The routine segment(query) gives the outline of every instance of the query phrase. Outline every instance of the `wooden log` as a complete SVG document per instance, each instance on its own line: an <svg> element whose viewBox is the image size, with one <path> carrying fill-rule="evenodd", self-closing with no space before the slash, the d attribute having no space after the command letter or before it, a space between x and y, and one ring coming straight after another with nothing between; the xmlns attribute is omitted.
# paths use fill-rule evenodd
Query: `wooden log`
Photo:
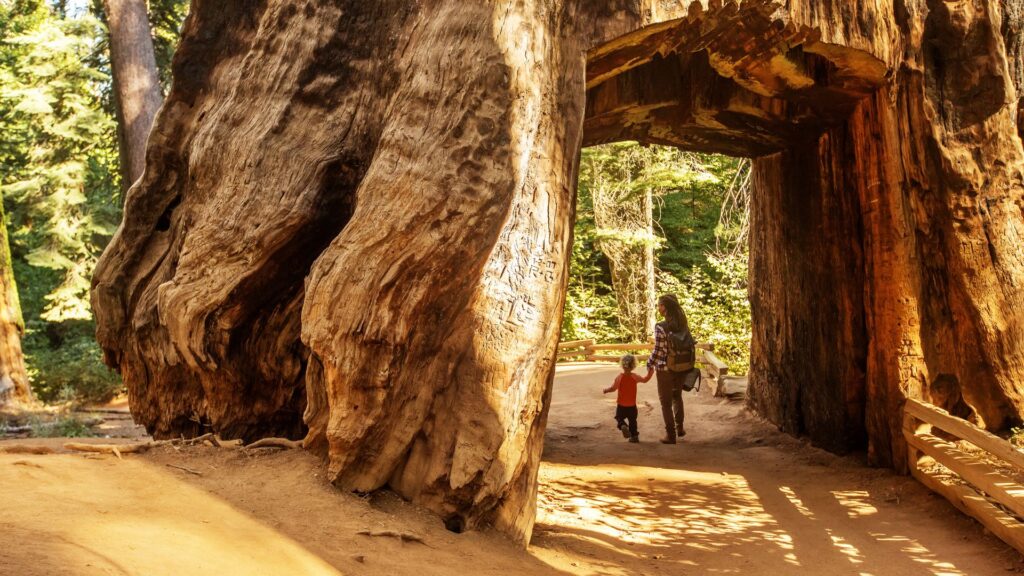
<svg viewBox="0 0 1024 576"><path fill-rule="evenodd" d="M1005 506L1020 517L1024 517L1024 487L997 471L990 465L975 457L960 450L954 445L929 434L915 434L905 429L905 438L912 447L929 456Z"/></svg>
<svg viewBox="0 0 1024 576"><path fill-rule="evenodd" d="M64 443L63 447L68 450L95 453L112 454L121 460L122 454L131 453L142 453L161 443L151 442L116 444L93 444L73 442ZM170 443L168 441L162 443Z"/></svg>
<svg viewBox="0 0 1024 576"><path fill-rule="evenodd" d="M907 399L904 410L911 415L973 444L1014 466L1024 472L1024 454L1017 450L1007 441L962 419L953 416L944 410L915 399Z"/></svg>
<svg viewBox="0 0 1024 576"><path fill-rule="evenodd" d="M1024 525L1014 518L993 504L986 498L968 486L949 483L916 467L910 470L913 477L930 489L947 499L951 504L962 512L974 518L1003 541L1020 552L1024 554Z"/></svg>
<svg viewBox="0 0 1024 576"><path fill-rule="evenodd" d="M271 448L294 449L302 448L303 444L301 440L293 440L282 438L264 438L247 445L243 446L246 449Z"/></svg>
<svg viewBox="0 0 1024 576"><path fill-rule="evenodd" d="M53 449L46 446L13 444L0 446L0 452L11 454L30 454L41 455L50 454L54 453Z"/></svg>

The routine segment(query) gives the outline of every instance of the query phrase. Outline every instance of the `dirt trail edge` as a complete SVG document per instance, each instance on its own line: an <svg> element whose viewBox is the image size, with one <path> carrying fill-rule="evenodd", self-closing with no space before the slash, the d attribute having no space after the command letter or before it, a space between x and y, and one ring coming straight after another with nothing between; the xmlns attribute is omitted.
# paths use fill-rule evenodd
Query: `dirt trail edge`
<svg viewBox="0 0 1024 576"><path fill-rule="evenodd" d="M114 456L0 454L0 529L8 543L0 549L0 573L21 575L166 574L366 575L561 574L626 575L736 574L895 575L982 575L1024 572L1019 555L910 479L863 466L857 457L839 458L781 434L745 412L741 405L712 397L709 391L687 395L687 437L678 445L660 445L660 419L654 383L639 385L641 444L628 444L613 425L614 397L599 393L615 376L615 367L583 364L558 369L540 478L538 523L531 548L524 552L494 533L451 534L436 517L385 493L364 499L328 486L319 460L301 451L162 447L118 461ZM30 442L60 447L61 439Z"/></svg>

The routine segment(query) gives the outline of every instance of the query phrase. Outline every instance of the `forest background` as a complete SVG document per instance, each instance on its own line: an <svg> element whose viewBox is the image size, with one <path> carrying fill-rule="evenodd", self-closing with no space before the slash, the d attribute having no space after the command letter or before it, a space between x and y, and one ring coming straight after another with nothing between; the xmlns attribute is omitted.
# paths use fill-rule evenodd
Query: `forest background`
<svg viewBox="0 0 1024 576"><path fill-rule="evenodd" d="M104 401L122 389L120 378L103 364L89 302L89 284L95 262L119 224L124 197L117 106L110 60L111 39L102 1L0 0L0 191L9 250L0 245L0 268L12 269L18 298L11 313L23 327L22 347L34 397L45 402ZM749 363L750 313L747 298L747 202L749 191L749 161L724 157L686 153L670 148L619 142L582 151L573 258L561 339L595 339L602 342L632 342L650 339L655 294L677 293L698 340L712 343L734 373L744 373ZM164 93L169 88L171 59L188 6L188 0L148 0L147 8L158 76Z"/></svg>

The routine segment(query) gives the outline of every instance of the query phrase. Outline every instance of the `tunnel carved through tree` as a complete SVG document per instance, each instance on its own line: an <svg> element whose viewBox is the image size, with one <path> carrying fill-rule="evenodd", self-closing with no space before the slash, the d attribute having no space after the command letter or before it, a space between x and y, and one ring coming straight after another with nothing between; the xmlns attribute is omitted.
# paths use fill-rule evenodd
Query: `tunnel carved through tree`
<svg viewBox="0 0 1024 576"><path fill-rule="evenodd" d="M159 438L211 430L234 437L289 436L325 457L337 487L363 492L385 487L438 512L454 531L489 523L525 543L533 527L536 482L568 270L579 146L624 138L755 157L751 235L752 406L784 429L837 451L867 447L874 463L907 467L898 414L905 397L921 398L994 429L1018 422L1024 406L1024 294L1022 150L1017 123L1021 17L995 0L968 2L841 0L746 1L574 0L447 1L193 0L174 62L174 80L148 142L145 173L127 194L124 222L96 268L92 296L104 358L124 375L134 416Z"/></svg>

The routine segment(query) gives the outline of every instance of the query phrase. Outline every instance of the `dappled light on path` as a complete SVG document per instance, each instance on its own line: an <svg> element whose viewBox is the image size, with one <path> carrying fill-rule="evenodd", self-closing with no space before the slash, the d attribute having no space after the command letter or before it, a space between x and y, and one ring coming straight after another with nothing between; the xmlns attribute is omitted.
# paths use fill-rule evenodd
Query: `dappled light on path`
<svg viewBox="0 0 1024 576"><path fill-rule="evenodd" d="M223 575L496 576L683 576L687 575L970 576L1024 572L1019 555L911 479L822 452L778 432L744 413L739 405L705 395L687 395L687 437L678 446L658 444L655 387L639 387L641 442L627 443L612 422L614 400L599 393L616 371L613 367L576 367L556 379L538 487L538 516L531 546L526 551L489 530L450 533L439 518L385 491L363 498L337 490L324 480L323 462L305 450L255 451L196 446L178 449L166 446L120 460L110 456L0 454L0 529L14 545L0 547L0 573L20 576L116 574L138 576L193 574ZM423 542L393 536L410 533Z"/></svg>
<svg viewBox="0 0 1024 576"><path fill-rule="evenodd" d="M930 548L911 536L897 535L878 529L890 523L865 499L871 497L863 491L857 500L844 496L833 501L853 506L840 508L804 501L791 486L776 486L774 495L764 498L740 475L616 465L585 467L551 463L543 468L539 495L538 546L545 549L555 542L583 551L600 549L621 556L617 565L647 564L658 573L675 574L698 573L721 574L743 573L756 567L765 574L854 574L858 575L923 574L950 576L969 574L959 569L954 555L943 553L942 547ZM594 573L639 574L643 571L598 571ZM823 490L812 496L816 499L836 495Z"/></svg>
<svg viewBox="0 0 1024 576"><path fill-rule="evenodd" d="M572 565L579 574L632 575L734 574L891 576L898 575L958 576L1012 572L1020 568L1016 553L983 534L979 528L909 479L822 452L779 433L744 414L741 406L706 395L686 395L688 435L682 445L661 446L649 432L639 445L623 443L609 418L612 402L593 393L595 388L615 375L615 369L578 366L562 371L556 383L538 498L538 519L532 554L554 566L564 566L566 557L585 559ZM658 430L658 411L652 410L641 416L641 430ZM638 401L658 406L654 388L640 386Z"/></svg>

